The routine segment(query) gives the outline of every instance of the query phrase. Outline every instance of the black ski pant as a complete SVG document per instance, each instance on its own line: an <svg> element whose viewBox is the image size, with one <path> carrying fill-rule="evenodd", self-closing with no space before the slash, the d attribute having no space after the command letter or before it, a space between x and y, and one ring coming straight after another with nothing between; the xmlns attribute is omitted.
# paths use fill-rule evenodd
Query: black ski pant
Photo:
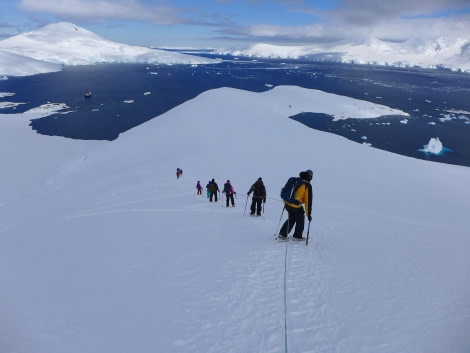
<svg viewBox="0 0 470 353"><path fill-rule="evenodd" d="M215 202L216 202L218 201L217 196L217 192L212 192L211 190L210 195L210 201L211 203L214 195L215 197Z"/></svg>
<svg viewBox="0 0 470 353"><path fill-rule="evenodd" d="M234 199L234 197L232 193L228 194L226 194L226 207L229 207L229 201L231 201L232 206L235 206Z"/></svg>
<svg viewBox="0 0 470 353"><path fill-rule="evenodd" d="M288 214L288 218L282 226L279 234L284 237L286 237L295 225L295 229L293 235L293 237L301 239L304 228L305 220L305 212L303 207L295 208L285 204L285 208Z"/></svg>
<svg viewBox="0 0 470 353"><path fill-rule="evenodd" d="M251 214L253 215L255 214L255 210L258 216L261 216L262 203L263 199L262 197L253 197L252 199L251 208L250 206Z"/></svg>

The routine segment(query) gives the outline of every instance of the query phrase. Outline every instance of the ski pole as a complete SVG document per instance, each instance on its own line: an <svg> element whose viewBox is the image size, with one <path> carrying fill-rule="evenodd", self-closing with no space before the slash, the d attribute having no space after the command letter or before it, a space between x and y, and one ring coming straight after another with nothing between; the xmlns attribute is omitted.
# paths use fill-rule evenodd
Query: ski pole
<svg viewBox="0 0 470 353"><path fill-rule="evenodd" d="M276 230L275 235L276 236L278 235L278 231L282 218L285 208L285 203L281 214L281 216Z"/></svg>
<svg viewBox="0 0 470 353"><path fill-rule="evenodd" d="M309 221L308 225L307 236L306 241L306 245L308 245L309 237L310 223L312 222Z"/></svg>
<svg viewBox="0 0 470 353"><path fill-rule="evenodd" d="M243 216L245 216L247 206L249 195L247 195L247 199L246 202Z"/></svg>

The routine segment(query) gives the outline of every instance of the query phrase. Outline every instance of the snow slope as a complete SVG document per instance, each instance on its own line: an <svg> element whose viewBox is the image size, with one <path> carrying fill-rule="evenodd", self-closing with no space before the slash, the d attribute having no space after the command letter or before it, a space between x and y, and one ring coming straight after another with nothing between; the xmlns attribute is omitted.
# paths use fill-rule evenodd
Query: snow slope
<svg viewBox="0 0 470 353"><path fill-rule="evenodd" d="M18 76L38 73L40 67L30 68L32 59L36 66L42 61L41 72L49 72L58 71L57 67L63 65L86 65L107 62L133 63L186 64L218 63L218 61L200 57L155 49L127 45L110 41L71 23L63 22L48 25L37 30L11 37L0 41L0 74ZM12 54L16 54L16 58L11 58Z"/></svg>
<svg viewBox="0 0 470 353"><path fill-rule="evenodd" d="M277 87L268 92L256 93L225 88L209 91L124 134L114 141L80 141L37 135L27 127L29 117L9 115L0 117L0 163L9 166L0 176L0 352L76 352L285 352L464 353L469 351L470 305L470 265L467 209L470 196L468 168L415 160L357 144L337 136L310 129L286 117L302 111L315 111L316 100L334 100L348 116L367 117L377 106L363 107L360 102L295 87ZM313 169L314 203L309 245L272 241L283 211L278 194L286 179L305 169ZM221 189L224 181L230 179L237 193L235 209L196 195L196 180L204 185L214 177ZM244 217L247 190L260 175L267 186L268 198L261 218ZM175 177L177 166L185 170L180 180Z"/></svg>
<svg viewBox="0 0 470 353"><path fill-rule="evenodd" d="M47 72L56 72L61 70L62 65L38 60L21 55L1 50L0 51L0 75L21 76L27 76ZM21 64L14 64L19 63Z"/></svg>

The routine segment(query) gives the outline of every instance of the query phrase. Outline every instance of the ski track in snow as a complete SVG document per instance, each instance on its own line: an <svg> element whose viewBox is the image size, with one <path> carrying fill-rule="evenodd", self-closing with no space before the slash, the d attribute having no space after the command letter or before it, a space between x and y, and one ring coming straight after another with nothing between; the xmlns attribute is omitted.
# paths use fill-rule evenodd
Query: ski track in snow
<svg viewBox="0 0 470 353"><path fill-rule="evenodd" d="M288 351L297 352L336 352L330 342L338 342L338 321L329 311L327 305L328 291L324 278L327 273L327 265L319 258L315 256L316 248L312 243L307 246L303 243L279 243L272 240L271 234L257 239L251 239L254 235L242 236L247 241L251 241L254 247L228 263L225 267L217 271L217 277L222 285L219 291L208 293L203 288L198 302L190 302L182 308L187 315L196 307L206 308L210 307L211 311L204 313L196 313L194 322L188 322L185 314L185 321L178 325L188 325L190 334L175 343L181 352L194 352L196 342L206 342L206 347L197 347L197 351L218 352L284 352L285 321L287 325L287 337ZM287 302L287 321L281 308L284 304L284 275L286 254L287 256L286 288ZM266 228L273 229L271 223L257 218L256 222L263 222ZM257 267L250 266L254 257L258 259ZM259 327L263 327L263 335L257 335ZM308 287L304 286L306 282L311 283Z"/></svg>
<svg viewBox="0 0 470 353"><path fill-rule="evenodd" d="M341 324L339 318L328 310L328 288L326 279L329 269L321 253L324 249L322 242L328 235L311 238L308 247L303 243L279 243L274 240L274 233L278 220L274 210L282 211L282 202L270 201L266 206L272 216L265 214L260 218L249 216L250 198L243 218L243 207L246 201L245 195L238 195L235 208L225 208L225 196L216 203L210 203L204 195L195 197L196 201L183 207L185 211L196 211L197 217L211 217L215 211L217 217L227 217L227 229L234 229L235 233L222 229L219 237L231 236L226 246L239 246L239 251L221 267L210 269L214 285L209 288L201 286L193 279L201 275L196 267L182 273L177 273L176 283L187 283L191 290L191 299L180 304L179 311L175 316L185 318L173 324L179 328L180 338L172 342L177 352L208 352L212 353L259 352L276 353L285 351L285 325L287 324L287 348L289 352L337 352ZM200 264L199 256L209 256L207 252L193 248L191 263ZM286 298L286 316L282 309ZM286 291L284 294L284 275L286 275ZM188 194L180 193L180 197L187 198ZM287 218L284 212L282 222ZM198 308L207 311L199 313ZM260 326L263 334L259 335ZM255 267L253 258L257 259ZM248 248L246 242L252 244Z"/></svg>

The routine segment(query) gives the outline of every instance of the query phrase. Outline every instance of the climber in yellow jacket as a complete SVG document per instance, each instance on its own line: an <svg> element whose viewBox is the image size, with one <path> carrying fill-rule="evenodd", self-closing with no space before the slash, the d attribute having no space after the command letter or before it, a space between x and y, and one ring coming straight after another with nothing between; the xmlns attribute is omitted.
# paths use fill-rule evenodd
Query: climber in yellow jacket
<svg viewBox="0 0 470 353"><path fill-rule="evenodd" d="M313 177L313 173L310 169L299 173L299 178L290 178L281 193L285 208L288 214L288 218L282 226L278 236L279 240L285 240L295 224L293 240L301 241L305 239L302 236L305 223L305 215L307 215L308 220L311 221L312 204L313 194L312 187L310 183Z"/></svg>

